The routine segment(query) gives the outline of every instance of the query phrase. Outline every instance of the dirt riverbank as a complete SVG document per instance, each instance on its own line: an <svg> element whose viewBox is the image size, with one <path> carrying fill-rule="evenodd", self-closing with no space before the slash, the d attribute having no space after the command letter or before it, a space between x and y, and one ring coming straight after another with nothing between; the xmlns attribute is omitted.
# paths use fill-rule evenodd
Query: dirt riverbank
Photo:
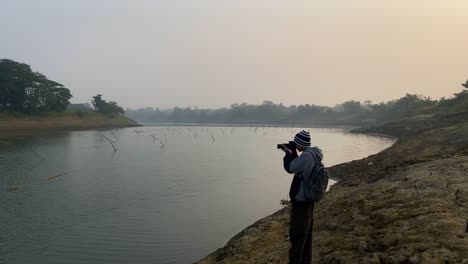
<svg viewBox="0 0 468 264"><path fill-rule="evenodd" d="M141 126L138 123L122 115L108 115L92 112L66 112L62 113L48 113L37 115L30 115L14 114L0 113L0 138L6 138L4 137L54 133L62 131L112 128L130 127Z"/></svg>
<svg viewBox="0 0 468 264"><path fill-rule="evenodd" d="M314 217L314 240L313 245L314 263L468 263L468 113L461 112L450 114L413 118L362 128L355 131L361 133L378 133L397 137L398 141L391 147L378 154L359 160L337 165L331 168L332 176L339 180L316 207ZM235 236L223 247L198 262L202 264L215 263L287 263L289 208L287 207L258 221Z"/></svg>

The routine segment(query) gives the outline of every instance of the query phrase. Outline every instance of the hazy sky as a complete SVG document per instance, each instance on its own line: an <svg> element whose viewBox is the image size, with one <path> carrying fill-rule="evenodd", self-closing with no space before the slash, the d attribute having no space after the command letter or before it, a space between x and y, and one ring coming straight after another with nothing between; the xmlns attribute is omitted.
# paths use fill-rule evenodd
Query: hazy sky
<svg viewBox="0 0 468 264"><path fill-rule="evenodd" d="M406 93L417 93L437 98L461 91L461 82L468 78L468 0L330 0L324 1L300 0L185 0L0 0L0 58L7 58L30 64L32 68L65 85L73 92L75 102L89 101L91 96L101 92L105 99L115 100L125 107L139 107L148 106L164 108L178 106L219 107L241 102L254 103L270 100L288 105L309 103L332 105L351 99L381 101L400 97Z"/></svg>

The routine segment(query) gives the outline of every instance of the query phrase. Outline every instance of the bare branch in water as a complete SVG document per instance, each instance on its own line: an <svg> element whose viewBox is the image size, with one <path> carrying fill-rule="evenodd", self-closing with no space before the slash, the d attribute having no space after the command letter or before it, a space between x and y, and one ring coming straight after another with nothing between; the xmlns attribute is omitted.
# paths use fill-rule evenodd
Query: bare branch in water
<svg viewBox="0 0 468 264"><path fill-rule="evenodd" d="M154 132L151 136L153 139L153 143L156 140L158 140L160 144L160 148L163 149L165 148L165 143L167 143L167 138L164 137L164 141L166 142L163 142L162 140L155 136Z"/></svg>
<svg viewBox="0 0 468 264"><path fill-rule="evenodd" d="M117 141L119 140L119 136L118 138L115 133L112 131L110 132Z"/></svg>
<svg viewBox="0 0 468 264"><path fill-rule="evenodd" d="M34 154L39 158L43 160L46 160L43 156L36 152L32 147L31 145L30 150L33 154Z"/></svg>
<svg viewBox="0 0 468 264"><path fill-rule="evenodd" d="M114 150L114 152L117 152L117 149L116 149L114 144L113 144L112 140L111 140L107 137L104 135L101 136L108 141L110 143Z"/></svg>
<svg viewBox="0 0 468 264"><path fill-rule="evenodd" d="M16 147L9 143L8 142L0 141L0 144L3 144L8 146L12 148L12 149L16 149Z"/></svg>
<svg viewBox="0 0 468 264"><path fill-rule="evenodd" d="M157 138L160 143L160 148L163 149L165 148L165 143L164 143L158 138Z"/></svg>

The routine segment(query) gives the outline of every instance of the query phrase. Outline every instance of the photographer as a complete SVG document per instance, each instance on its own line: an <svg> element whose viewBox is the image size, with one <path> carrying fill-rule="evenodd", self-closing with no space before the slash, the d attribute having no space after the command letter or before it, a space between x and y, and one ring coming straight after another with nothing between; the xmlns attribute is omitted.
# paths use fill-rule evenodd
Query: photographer
<svg viewBox="0 0 468 264"><path fill-rule="evenodd" d="M317 147L310 147L310 134L303 130L296 134L294 140L287 144L284 144L279 146L286 154L283 160L283 164L286 171L294 175L289 194L292 204L291 209L289 233L291 246L289 253L289 263L294 264L311 263L312 257L312 238L314 201L307 198L304 192L304 182L312 176L312 170L321 163L323 156L322 151ZM296 147L299 152L302 152L299 157L296 151Z"/></svg>

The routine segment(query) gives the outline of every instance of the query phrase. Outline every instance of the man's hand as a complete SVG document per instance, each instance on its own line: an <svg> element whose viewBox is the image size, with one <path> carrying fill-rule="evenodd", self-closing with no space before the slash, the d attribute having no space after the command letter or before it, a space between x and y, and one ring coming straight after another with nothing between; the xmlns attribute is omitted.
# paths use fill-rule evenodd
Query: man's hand
<svg viewBox="0 0 468 264"><path fill-rule="evenodd" d="M292 152L289 148L285 147L287 146L283 144L282 146L282 150L287 154L292 154Z"/></svg>

